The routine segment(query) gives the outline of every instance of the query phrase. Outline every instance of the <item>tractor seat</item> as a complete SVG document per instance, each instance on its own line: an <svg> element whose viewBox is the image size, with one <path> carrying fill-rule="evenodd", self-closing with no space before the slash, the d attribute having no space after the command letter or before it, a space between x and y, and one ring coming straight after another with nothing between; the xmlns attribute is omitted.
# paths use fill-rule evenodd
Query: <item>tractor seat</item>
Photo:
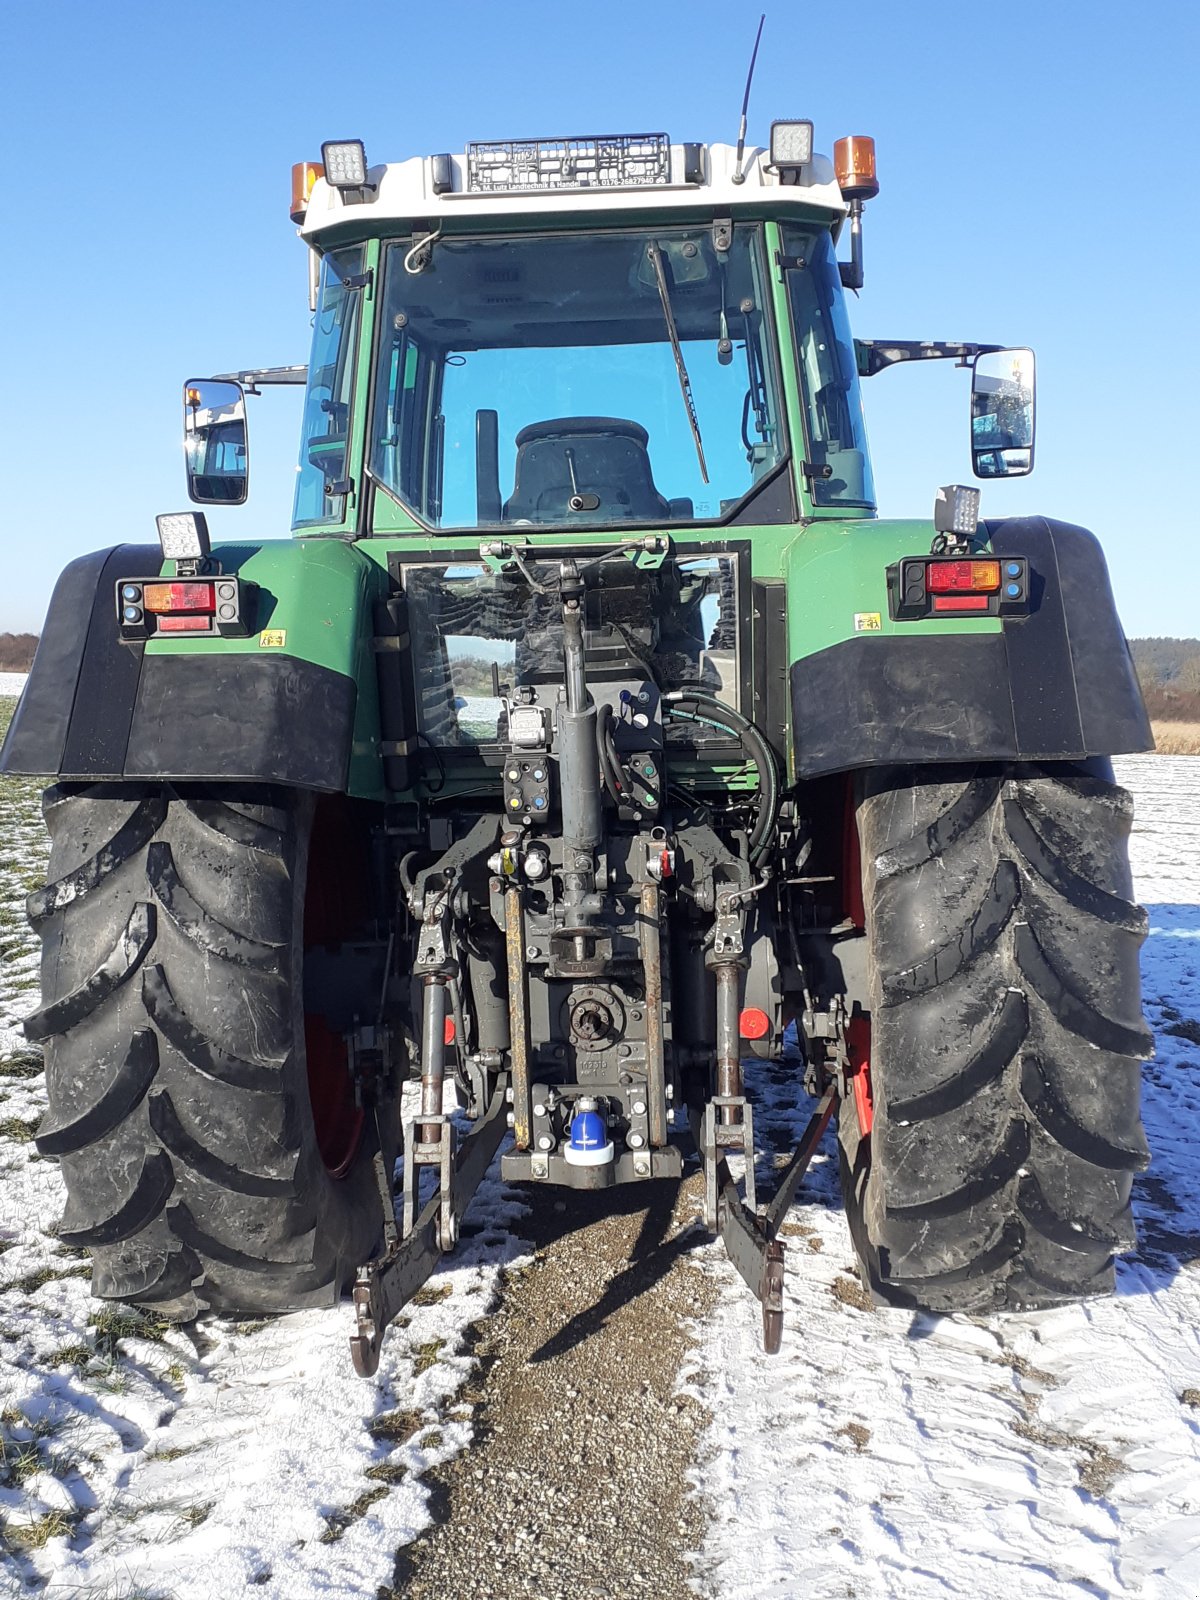
<svg viewBox="0 0 1200 1600"><path fill-rule="evenodd" d="M561 522L576 516L601 520L661 521L671 515L670 505L655 489L647 447L648 432L632 420L603 417L576 417L547 420L526 426L516 436L517 453L513 494L503 508L504 521ZM570 502L576 485L581 496L597 496L600 505L590 511L572 512Z"/></svg>

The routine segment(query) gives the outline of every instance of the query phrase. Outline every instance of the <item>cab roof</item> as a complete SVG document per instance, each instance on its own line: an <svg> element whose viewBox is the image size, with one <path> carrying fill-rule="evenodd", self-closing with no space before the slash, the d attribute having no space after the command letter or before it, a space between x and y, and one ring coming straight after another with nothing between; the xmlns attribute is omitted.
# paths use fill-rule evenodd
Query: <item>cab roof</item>
<svg viewBox="0 0 1200 1600"><path fill-rule="evenodd" d="M826 212L834 224L848 212L829 159L816 153L808 163L783 175L771 165L767 150L747 146L740 166L744 181L735 184L736 148L728 144L668 144L664 135L641 136L642 157L608 173L604 181L572 181L571 157L561 154L567 146L604 145L602 140L501 141L471 145L465 153L419 158L368 168L369 187L345 193L319 177L314 184L300 232L318 250L326 233L345 238L348 224L361 223L364 232L402 231L415 221L435 231L477 218L512 218L527 224L568 211L574 217L694 211L699 208L717 215L744 213ZM539 162L539 152L558 152ZM536 175L540 165L548 180Z"/></svg>

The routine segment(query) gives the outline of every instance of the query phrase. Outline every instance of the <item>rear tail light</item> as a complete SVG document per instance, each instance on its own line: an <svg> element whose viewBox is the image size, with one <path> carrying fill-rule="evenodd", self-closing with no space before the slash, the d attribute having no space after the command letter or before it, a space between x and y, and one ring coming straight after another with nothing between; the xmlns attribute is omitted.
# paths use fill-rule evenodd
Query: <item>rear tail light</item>
<svg viewBox="0 0 1200 1600"><path fill-rule="evenodd" d="M162 614L189 612L213 613L216 609L215 586L212 582L166 582L146 584L144 588L144 607L147 612Z"/></svg>
<svg viewBox="0 0 1200 1600"><path fill-rule="evenodd" d="M130 643L146 640L156 634L187 634L246 638L252 628L256 585L218 572L213 578L201 580L160 580L156 578L127 578L116 585L116 601L120 638Z"/></svg>
<svg viewBox="0 0 1200 1600"><path fill-rule="evenodd" d="M1030 606L1030 571L1026 557L949 558L924 556L905 558L888 569L889 612L893 621L918 621L931 616L958 614L995 617L1028 613Z"/></svg>
<svg viewBox="0 0 1200 1600"><path fill-rule="evenodd" d="M996 560L931 561L927 567L926 586L931 593L969 592L973 593L997 591L1000 586L1000 562Z"/></svg>

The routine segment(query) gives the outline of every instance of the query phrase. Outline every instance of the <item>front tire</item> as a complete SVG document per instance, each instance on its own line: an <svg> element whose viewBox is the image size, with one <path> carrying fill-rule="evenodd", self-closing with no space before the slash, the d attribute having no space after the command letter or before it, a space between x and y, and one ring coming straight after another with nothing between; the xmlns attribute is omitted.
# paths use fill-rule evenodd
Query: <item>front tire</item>
<svg viewBox="0 0 1200 1600"><path fill-rule="evenodd" d="M41 1152L58 1157L68 1199L59 1234L65 1241L91 1249L95 1295L154 1307L184 1320L205 1311L243 1317L332 1304L382 1235L381 1206L371 1172L370 1140L343 1066L310 1063L305 1043L330 1033L321 1016L305 1018L305 913L309 887L324 874L314 827L318 801L303 792L260 788L229 791L110 785L52 787L43 800L52 843L48 886L29 897L28 914L42 941L42 1007L26 1024L27 1035L44 1046L49 1110L36 1138Z"/></svg>
<svg viewBox="0 0 1200 1600"><path fill-rule="evenodd" d="M890 770L869 775L857 811L870 965L870 1073L874 1117L866 1134L850 1099L841 1115L843 1187L860 1264L868 1284L881 1300L943 1312L1035 1308L1112 1290L1114 1255L1135 1242L1129 1203L1132 1175L1149 1160L1139 1113L1140 1061L1151 1053L1151 1036L1141 1014L1138 952L1146 930L1145 913L1133 903L1127 844L1133 805L1126 791L1082 768L1046 767Z"/></svg>

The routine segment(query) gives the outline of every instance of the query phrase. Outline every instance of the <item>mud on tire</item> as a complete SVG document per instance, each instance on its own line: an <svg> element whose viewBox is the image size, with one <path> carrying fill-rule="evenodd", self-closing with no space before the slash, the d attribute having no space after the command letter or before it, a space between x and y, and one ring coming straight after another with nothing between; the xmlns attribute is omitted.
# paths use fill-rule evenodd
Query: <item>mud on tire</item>
<svg viewBox="0 0 1200 1600"><path fill-rule="evenodd" d="M1149 1160L1139 1113L1140 1063L1152 1049L1141 1011L1138 954L1146 929L1145 913L1132 902L1127 845L1133 806L1127 793L1089 769L1047 766L1011 769L893 770L868 775L857 812L870 969L873 1126L863 1139L851 1100L841 1119L843 1185L860 1264L873 1291L884 1300L942 1311L1040 1307L1111 1290L1114 1254L1134 1244L1129 1199L1133 1173Z"/></svg>
<svg viewBox="0 0 1200 1600"><path fill-rule="evenodd" d="M104 785L55 787L46 792L43 809L52 840L48 886L30 896L27 911L42 940L42 1004L25 1028L44 1047L49 1110L36 1138L41 1152L58 1158L68 1197L60 1231L64 1241L91 1249L96 1295L155 1306L171 1317L189 1318L203 1311L248 1315L331 1304L380 1237L381 1219L366 1136L359 1139L343 1177L333 1177L320 1150L307 1078L303 984L304 906L315 803L311 794L262 788L226 792Z"/></svg>

